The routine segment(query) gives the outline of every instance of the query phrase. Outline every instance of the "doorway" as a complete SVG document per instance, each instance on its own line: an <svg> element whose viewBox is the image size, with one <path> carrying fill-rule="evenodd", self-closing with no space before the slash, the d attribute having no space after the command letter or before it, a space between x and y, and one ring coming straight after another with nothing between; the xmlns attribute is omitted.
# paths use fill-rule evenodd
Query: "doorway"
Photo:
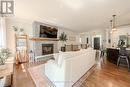
<svg viewBox="0 0 130 87"><path fill-rule="evenodd" d="M95 50L99 50L100 48L100 37L94 37L94 48Z"/></svg>

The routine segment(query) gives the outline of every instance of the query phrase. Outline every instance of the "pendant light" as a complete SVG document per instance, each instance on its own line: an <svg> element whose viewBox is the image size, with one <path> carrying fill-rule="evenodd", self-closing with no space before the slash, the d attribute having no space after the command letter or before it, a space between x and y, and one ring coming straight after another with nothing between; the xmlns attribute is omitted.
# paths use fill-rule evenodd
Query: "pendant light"
<svg viewBox="0 0 130 87"><path fill-rule="evenodd" d="M110 21L110 26L111 24L110 30L111 28L110 33L113 33L112 28L113 28L113 24L111 19Z"/></svg>
<svg viewBox="0 0 130 87"><path fill-rule="evenodd" d="M116 18L115 20L116 15L113 15L112 26L112 31L116 31L117 30L116 27Z"/></svg>
<svg viewBox="0 0 130 87"><path fill-rule="evenodd" d="M116 27L116 17L115 19L116 15L112 15L113 19L111 21L110 19L111 27L111 32L109 33L112 33L117 30Z"/></svg>

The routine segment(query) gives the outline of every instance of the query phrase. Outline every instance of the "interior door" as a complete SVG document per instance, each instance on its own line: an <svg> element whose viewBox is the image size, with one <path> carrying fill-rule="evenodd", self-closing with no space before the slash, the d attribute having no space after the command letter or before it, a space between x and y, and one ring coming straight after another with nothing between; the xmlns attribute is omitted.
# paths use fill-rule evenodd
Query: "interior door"
<svg viewBox="0 0 130 87"><path fill-rule="evenodd" d="M87 36L86 40L86 44L90 43L89 42L89 38Z"/></svg>
<svg viewBox="0 0 130 87"><path fill-rule="evenodd" d="M94 49L99 50L100 48L100 38L98 37L94 37Z"/></svg>

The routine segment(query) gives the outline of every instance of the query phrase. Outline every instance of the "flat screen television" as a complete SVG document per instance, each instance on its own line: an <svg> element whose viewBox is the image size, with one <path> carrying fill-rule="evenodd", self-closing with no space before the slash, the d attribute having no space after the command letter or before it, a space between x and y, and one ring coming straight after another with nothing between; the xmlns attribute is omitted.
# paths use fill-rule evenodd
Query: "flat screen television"
<svg viewBox="0 0 130 87"><path fill-rule="evenodd" d="M42 25L40 25L40 36L38 37L43 38L57 38L57 35L58 29L46 26Z"/></svg>

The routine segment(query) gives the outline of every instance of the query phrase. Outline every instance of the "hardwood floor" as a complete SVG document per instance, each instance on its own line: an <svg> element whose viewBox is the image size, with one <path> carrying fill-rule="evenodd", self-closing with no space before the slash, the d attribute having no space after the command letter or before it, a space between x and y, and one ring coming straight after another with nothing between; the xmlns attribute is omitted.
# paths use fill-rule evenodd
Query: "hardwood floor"
<svg viewBox="0 0 130 87"><path fill-rule="evenodd" d="M17 65L13 66L15 67L14 74L13 83L13 87L35 87L35 84L34 84L32 79L29 74L27 70L27 68L35 66L46 63L46 61L42 61L40 62L27 64L27 63Z"/></svg>
<svg viewBox="0 0 130 87"><path fill-rule="evenodd" d="M82 87L130 87L130 72L128 72L127 68L121 68L116 66L116 65L109 62L104 63L106 64L102 63L98 63L98 64L93 73L87 78L86 79L81 86Z"/></svg>
<svg viewBox="0 0 130 87"><path fill-rule="evenodd" d="M20 64L21 65L16 65L15 68L14 74L13 87L35 87L35 85L31 79L28 73L25 69L21 68L24 66Z"/></svg>
<svg viewBox="0 0 130 87"><path fill-rule="evenodd" d="M110 63L106 61L105 62L105 63L98 62L98 63L95 69L94 68L94 72L89 76L85 80L80 87L130 87L130 72L128 72L127 68L124 68L118 67L114 64ZM23 68L23 66L26 67L28 66L25 64L23 65L16 66L15 71L14 83L14 87L35 87L35 85L30 77L30 76L26 70L26 69ZM35 64L34 66L36 66Z"/></svg>

